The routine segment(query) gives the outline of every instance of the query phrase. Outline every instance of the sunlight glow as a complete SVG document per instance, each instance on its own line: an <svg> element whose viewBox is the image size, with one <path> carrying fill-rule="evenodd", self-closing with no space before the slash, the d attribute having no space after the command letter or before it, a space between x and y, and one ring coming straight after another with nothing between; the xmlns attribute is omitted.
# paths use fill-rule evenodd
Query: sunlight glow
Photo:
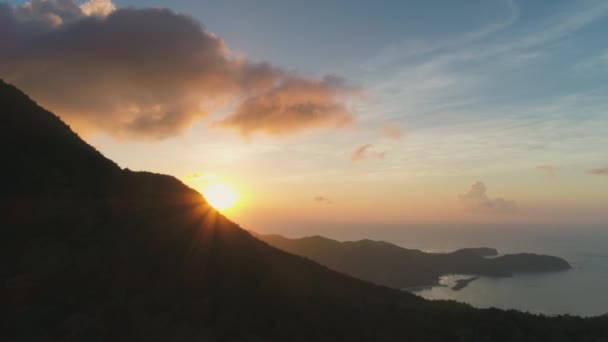
<svg viewBox="0 0 608 342"><path fill-rule="evenodd" d="M207 185L202 191L204 196L210 205L219 210L224 210L232 208L237 202L239 197L237 192L231 187L223 183L217 182Z"/></svg>

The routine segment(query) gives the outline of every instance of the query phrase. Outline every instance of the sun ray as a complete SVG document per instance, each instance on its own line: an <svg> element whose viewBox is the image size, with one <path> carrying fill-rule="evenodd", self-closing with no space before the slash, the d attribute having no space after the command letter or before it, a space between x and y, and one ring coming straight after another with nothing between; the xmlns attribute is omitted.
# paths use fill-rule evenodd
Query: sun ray
<svg viewBox="0 0 608 342"><path fill-rule="evenodd" d="M205 187L202 191L203 194L208 203L218 210L224 210L229 209L235 206L238 201L239 196L237 192L233 188L228 185L224 183L218 182L213 182Z"/></svg>

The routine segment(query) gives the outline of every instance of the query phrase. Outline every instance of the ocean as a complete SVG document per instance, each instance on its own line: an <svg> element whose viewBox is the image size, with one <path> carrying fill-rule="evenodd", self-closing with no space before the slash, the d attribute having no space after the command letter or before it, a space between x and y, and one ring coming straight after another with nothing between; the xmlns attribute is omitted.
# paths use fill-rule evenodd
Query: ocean
<svg viewBox="0 0 608 342"><path fill-rule="evenodd" d="M608 314L608 225L403 225L375 225L357 224L353 225L309 225L289 234L279 231L274 232L291 237L321 235L342 241L364 239L383 240L407 248L423 250L429 252L447 252L466 247L494 247L502 254L529 252L558 256L567 260L573 268L562 272L534 274L517 274L509 278L480 277L458 292L449 288L456 280L470 277L470 275L450 275L442 278L441 283L449 286L428 288L414 293L428 299L443 299L460 301L479 308L493 307L553 315L566 314L584 316Z"/></svg>

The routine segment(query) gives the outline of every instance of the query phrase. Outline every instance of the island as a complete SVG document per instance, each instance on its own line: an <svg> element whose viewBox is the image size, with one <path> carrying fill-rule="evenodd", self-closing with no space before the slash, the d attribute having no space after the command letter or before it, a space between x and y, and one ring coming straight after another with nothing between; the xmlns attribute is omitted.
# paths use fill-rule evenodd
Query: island
<svg viewBox="0 0 608 342"><path fill-rule="evenodd" d="M455 291L457 291L461 290L467 286L470 283L480 278L478 277L480 276L474 276L476 277L472 277L463 279L456 280L456 285L454 285L451 289Z"/></svg>
<svg viewBox="0 0 608 342"><path fill-rule="evenodd" d="M487 247L461 249L448 253L429 253L414 249L408 249L383 241L363 240L342 242L319 236L291 239L278 235L258 235L257 238L279 249L308 258L330 268L367 281L394 288L415 292L431 286L439 286L439 277L450 274L458 274L475 276L510 277L517 273L531 273L564 271L572 268L565 259L553 256L527 253L500 255L496 249ZM469 278L459 282L451 289L461 290L477 278Z"/></svg>
<svg viewBox="0 0 608 342"><path fill-rule="evenodd" d="M480 247L476 248L466 248L460 249L452 253L473 254L483 257L489 257L498 256L499 254L497 250L498 249L486 247Z"/></svg>

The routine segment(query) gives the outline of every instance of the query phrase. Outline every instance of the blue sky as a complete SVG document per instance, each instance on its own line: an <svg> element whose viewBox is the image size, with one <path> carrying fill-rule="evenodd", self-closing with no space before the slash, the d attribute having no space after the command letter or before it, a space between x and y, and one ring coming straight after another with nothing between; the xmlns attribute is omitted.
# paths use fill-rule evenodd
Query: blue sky
<svg viewBox="0 0 608 342"><path fill-rule="evenodd" d="M254 61L267 61L282 68L309 77L337 75L362 88L362 96L347 101L356 118L355 128L337 131L321 131L281 139L259 135L246 140L210 128L209 120L198 122L185 134L158 142L126 141L101 133L90 136L92 143L124 166L169 173L181 177L193 172L217 174L235 185L259 204L248 203L234 216L251 225L263 225L258 218L277 208L286 214L281 219L288 223L314 213L322 220L360 219L369 221L412 222L477 221L506 222L605 221L608 204L608 177L587 171L608 166L608 1L511 1L505 0L437 1L114 1L116 7L166 7L193 16L226 42L232 53ZM481 214L458 199L478 180L488 191L476 199L480 205L493 204L500 198L517 203L517 212L490 211ZM379 132L387 125L402 131L401 138L390 138ZM353 162L353 150L369 145L365 160ZM319 196L330 198L332 203L321 208L310 199ZM383 209L368 209L380 200L384 201ZM158 155L173 159L171 163L158 162ZM286 196L293 199L289 206L280 201ZM247 175L237 173L244 165L248 170ZM152 145L156 155L149 154Z"/></svg>
<svg viewBox="0 0 608 342"><path fill-rule="evenodd" d="M529 120L545 117L568 121L583 121L602 114L593 101L601 103L608 84L608 44L605 39L608 29L608 4L602 1L478 1L175 1L168 7L194 16L225 40L232 49L255 61L269 61L286 68L309 74L336 74L364 87L371 96L381 97L384 103L361 115L375 118L379 116L402 121L406 124L427 127L447 123L524 117ZM116 1L117 5L136 6L168 6L164 1ZM546 109L548 105L568 107L568 113L561 113L554 108L549 114ZM581 110L571 111L578 104Z"/></svg>

